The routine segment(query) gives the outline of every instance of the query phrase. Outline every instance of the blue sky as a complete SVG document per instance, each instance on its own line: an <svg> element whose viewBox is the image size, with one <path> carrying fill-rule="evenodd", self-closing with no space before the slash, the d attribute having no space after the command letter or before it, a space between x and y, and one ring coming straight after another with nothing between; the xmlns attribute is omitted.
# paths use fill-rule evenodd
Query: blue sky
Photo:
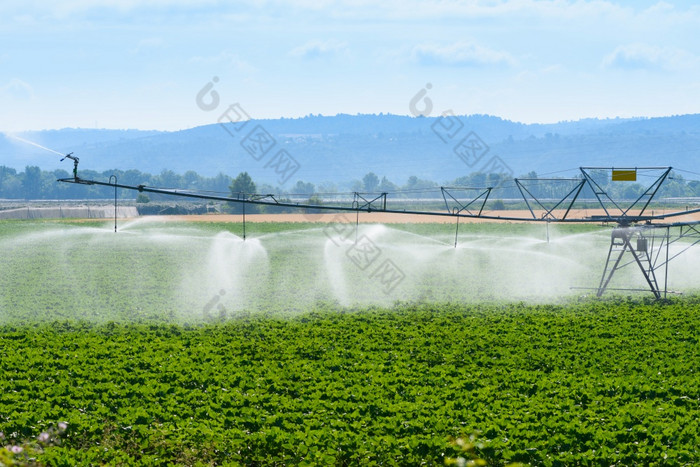
<svg viewBox="0 0 700 467"><path fill-rule="evenodd" d="M410 113L409 101L430 82L426 96L433 104L432 115L450 109L459 114L485 113L523 122L551 122L589 118L674 115L700 112L700 8L691 2L622 1L448 0L393 0L382 2L364 0L232 1L206 0L121 0L87 1L4 0L0 5L0 131L72 127L129 128L173 130L214 123L229 104L238 103L254 118L301 117L309 114ZM196 106L196 94L215 77L220 106L208 111Z"/></svg>

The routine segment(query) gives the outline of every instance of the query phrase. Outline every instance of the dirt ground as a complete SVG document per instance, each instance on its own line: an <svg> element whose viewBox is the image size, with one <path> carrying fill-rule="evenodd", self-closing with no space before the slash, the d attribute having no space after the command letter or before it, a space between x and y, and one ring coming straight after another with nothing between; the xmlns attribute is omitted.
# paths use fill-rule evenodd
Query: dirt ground
<svg viewBox="0 0 700 467"><path fill-rule="evenodd" d="M290 213L280 214L246 214L246 222L280 222L301 223L310 222L325 223L342 220L353 221L357 218L355 212L334 212L336 213L313 214ZM359 223L381 223L385 224L400 223L455 223L454 217L444 216L415 215L394 213L372 212L372 213L359 213ZM239 222L243 219L241 215L222 214L203 214L201 215L187 215L153 216L164 221L230 222ZM532 214L526 210L509 210L507 211L493 211L482 215L522 218L532 218ZM577 219L598 215L606 215L602 209L571 211L566 218ZM669 218L667 222L692 221L700 221L700 212L688 215ZM496 219L460 218L460 222L482 223L493 222L505 222ZM676 210L656 211L647 212L648 215L657 215L665 213L676 212ZM534 211L537 216L541 216L542 212ZM511 220L506 222L520 222ZM559 212L558 216L564 214Z"/></svg>

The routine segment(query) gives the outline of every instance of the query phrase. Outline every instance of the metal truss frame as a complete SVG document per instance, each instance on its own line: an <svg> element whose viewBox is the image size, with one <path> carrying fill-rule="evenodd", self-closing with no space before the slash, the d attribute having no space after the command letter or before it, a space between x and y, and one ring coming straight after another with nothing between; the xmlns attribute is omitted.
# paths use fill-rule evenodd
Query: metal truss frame
<svg viewBox="0 0 700 467"><path fill-rule="evenodd" d="M622 288L610 289L609 285L615 272L628 266L637 264L651 292L657 299L666 298L669 293L677 293L668 291L668 268L669 262L700 242L700 223L680 223L678 224L656 225L651 224L629 227L616 227L611 234L611 242L603 272L596 294L599 298L606 290L629 291L639 291L648 289L638 289ZM686 242L681 245L681 249L671 254L670 247L680 242ZM664 278L661 284L658 278ZM631 242L636 239L636 246Z"/></svg>

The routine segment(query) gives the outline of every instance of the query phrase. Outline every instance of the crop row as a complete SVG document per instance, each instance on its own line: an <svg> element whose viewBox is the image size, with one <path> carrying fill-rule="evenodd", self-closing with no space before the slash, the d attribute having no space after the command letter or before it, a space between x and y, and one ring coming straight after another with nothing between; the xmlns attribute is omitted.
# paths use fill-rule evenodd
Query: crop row
<svg viewBox="0 0 700 467"><path fill-rule="evenodd" d="M390 309L321 308L290 318L246 316L223 323L197 326L68 322L0 327L0 430L12 443L35 437L60 420L69 424L60 444L46 449L39 460L49 464L209 463L276 464L442 464L446 456L457 454L449 439L476 434L476 454L495 465L518 462L546 465L696 465L700 460L700 389L698 332L700 301L688 298L661 303L615 301L549 306L399 305Z"/></svg>

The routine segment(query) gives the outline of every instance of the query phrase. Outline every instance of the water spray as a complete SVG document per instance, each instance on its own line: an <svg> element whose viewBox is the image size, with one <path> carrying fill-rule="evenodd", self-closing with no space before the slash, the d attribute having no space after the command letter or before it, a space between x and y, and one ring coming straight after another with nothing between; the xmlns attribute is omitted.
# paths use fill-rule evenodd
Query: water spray
<svg viewBox="0 0 700 467"><path fill-rule="evenodd" d="M9 137L30 145L34 146L41 149L54 153L54 154L63 155L62 153L52 149L46 147L36 143L17 136L15 135L9 134L5 134Z"/></svg>
<svg viewBox="0 0 700 467"><path fill-rule="evenodd" d="M379 212L395 214L452 217L457 220L454 245L456 249L459 235L459 221L461 217L488 220L545 223L547 242L550 242L549 223L615 223L621 230L617 234L632 226L639 237L643 230L643 238L658 238L659 247L644 249L642 243L636 250L630 243L631 235L617 235L611 238L610 248L600 285L594 289L600 297L608 287L609 282L616 271L630 265L637 265L645 277L649 290L657 299L669 293L665 279L663 290L655 276L663 268L665 277L670 256L660 261L660 247L682 240L688 248L700 243L700 221L688 220L678 222L664 223L668 219L700 213L700 208L653 215L644 214L671 171L673 167L638 167L628 170L599 167L580 167L581 177L574 179L565 179L576 183L574 188L561 198L554 198L554 207L548 207L548 200L527 189L518 178L514 180L531 215L514 213L510 215L485 212L486 203L493 188L440 187L447 212L428 210L387 209L387 192L373 198L354 191L353 205L300 203L289 201L278 201L274 195L257 195L232 197L152 187L127 185L101 181L77 178L78 158L71 156L72 152L64 157L73 159L75 164L74 177L57 180L63 182L112 187L182 197L238 203L242 204L244 217L246 204L342 212L352 212L356 214L356 244L359 242L359 212ZM638 172L656 172L655 181L635 200L616 200L592 179L591 172L612 169L613 180L627 180ZM590 214L579 218L569 215L574 208L583 209L580 205L590 201L597 201L597 207L606 214ZM593 195L594 199L580 198L585 185ZM621 261L627 251L633 256L633 261ZM470 195L464 199L456 193L468 191ZM671 238L668 233L671 228L680 231ZM666 235L654 235L655 229L658 233L665 229ZM638 248L645 252L641 260ZM617 257L611 262L613 250ZM640 289L616 289L632 291Z"/></svg>

